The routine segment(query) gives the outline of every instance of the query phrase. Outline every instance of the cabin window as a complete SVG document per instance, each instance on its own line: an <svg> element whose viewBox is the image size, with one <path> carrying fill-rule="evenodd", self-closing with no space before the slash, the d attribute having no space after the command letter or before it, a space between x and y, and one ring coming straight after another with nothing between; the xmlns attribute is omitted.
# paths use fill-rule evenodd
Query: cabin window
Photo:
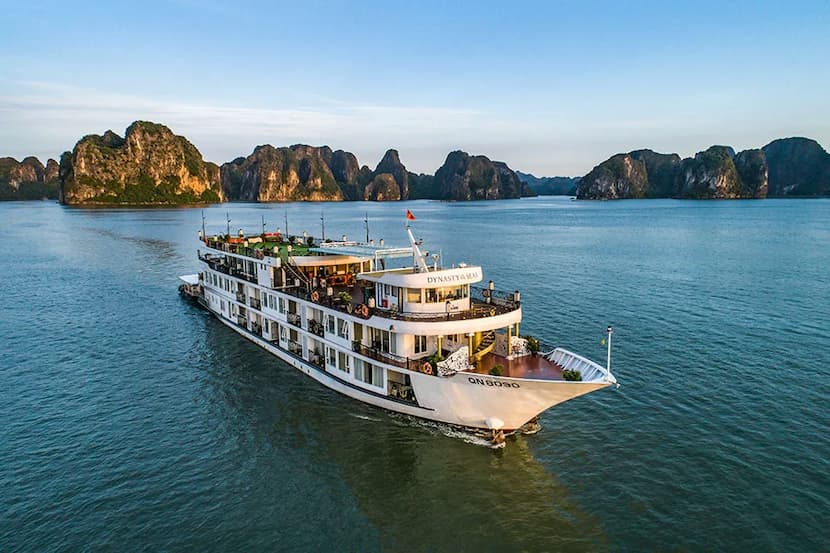
<svg viewBox="0 0 830 553"><path fill-rule="evenodd" d="M409 303L421 303L421 291L422 290L418 289L406 288L406 301Z"/></svg>
<svg viewBox="0 0 830 553"><path fill-rule="evenodd" d="M344 320L337 318L337 335L342 338L347 339L349 338L349 333L348 322Z"/></svg>
<svg viewBox="0 0 830 553"><path fill-rule="evenodd" d="M414 350L415 354L426 353L427 349L427 336L414 335L415 343Z"/></svg>
<svg viewBox="0 0 830 553"><path fill-rule="evenodd" d="M326 347L326 362L328 366L335 367L337 366L337 349Z"/></svg>
<svg viewBox="0 0 830 553"><path fill-rule="evenodd" d="M350 356L342 352L338 352L338 363L337 365L338 369L346 373L350 373Z"/></svg>
<svg viewBox="0 0 830 553"><path fill-rule="evenodd" d="M362 360L358 358L355 358L354 363L354 375L355 379L362 381L364 380L364 364Z"/></svg>
<svg viewBox="0 0 830 553"><path fill-rule="evenodd" d="M371 384L378 387L383 387L383 368L379 366L372 366L372 380Z"/></svg>
<svg viewBox="0 0 830 553"><path fill-rule="evenodd" d="M375 328L371 328L372 347L375 349L384 352L390 353L395 353L395 334L389 331Z"/></svg>
<svg viewBox="0 0 830 553"><path fill-rule="evenodd" d="M429 289L426 290L426 303L436 303L460 299L465 297L465 286L460 286L458 287L448 287Z"/></svg>
<svg viewBox="0 0 830 553"><path fill-rule="evenodd" d="M326 320L326 328L328 333L333 334L336 332L336 318L332 316L328 315L325 316Z"/></svg>
<svg viewBox="0 0 830 553"><path fill-rule="evenodd" d="M279 308L279 312L283 314L286 312L286 302L284 298L279 298L278 304Z"/></svg>

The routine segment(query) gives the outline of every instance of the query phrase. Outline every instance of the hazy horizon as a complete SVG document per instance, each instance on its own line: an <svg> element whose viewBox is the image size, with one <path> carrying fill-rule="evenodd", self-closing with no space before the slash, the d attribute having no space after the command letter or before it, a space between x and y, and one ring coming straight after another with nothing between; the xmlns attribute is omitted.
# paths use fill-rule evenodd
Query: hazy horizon
<svg viewBox="0 0 830 553"><path fill-rule="evenodd" d="M397 149L409 171L434 173L451 150L460 149L507 163L511 168L539 176L580 176L613 154L644 148L688 157L716 143L740 150L761 147L778 137L803 136L830 144L830 110L823 95L830 82L825 62L830 51L830 4L823 2L662 5L648 1L627 5L607 2L527 4L507 9L495 2L447 6L437 2L405 7L380 3L247 4L243 11L228 3L181 0L134 5L34 3L7 5L8 32L0 38L0 156L56 158L85 134L101 134L109 129L121 135L132 120L153 120L188 138L210 162L222 163L250 153L256 145L323 144L355 153L360 163L374 168L388 147Z"/></svg>

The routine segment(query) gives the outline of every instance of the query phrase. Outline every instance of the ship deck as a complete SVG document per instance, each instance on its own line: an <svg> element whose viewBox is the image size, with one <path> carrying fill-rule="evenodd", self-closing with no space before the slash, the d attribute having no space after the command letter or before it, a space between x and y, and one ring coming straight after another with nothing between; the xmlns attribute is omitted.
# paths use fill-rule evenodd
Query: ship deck
<svg viewBox="0 0 830 553"><path fill-rule="evenodd" d="M480 361L474 370L467 371L479 374L488 374L494 365L502 365L502 376L514 378L549 380L564 380L562 375L563 367L547 359L541 355L533 356L523 356L511 360L493 353L487 353Z"/></svg>

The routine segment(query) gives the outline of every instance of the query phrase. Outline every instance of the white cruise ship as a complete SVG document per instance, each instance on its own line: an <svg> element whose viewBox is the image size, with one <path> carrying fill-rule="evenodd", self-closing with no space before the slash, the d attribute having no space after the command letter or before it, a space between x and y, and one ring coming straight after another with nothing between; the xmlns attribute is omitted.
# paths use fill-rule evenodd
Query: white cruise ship
<svg viewBox="0 0 830 553"><path fill-rule="evenodd" d="M274 233L209 236L199 231L204 247L197 252L204 269L196 275L183 276L182 291L194 297L222 323L324 385L357 400L400 413L485 433L495 444L503 441L505 433L534 428L537 416L549 407L617 383L610 370L610 326L608 330L608 365L604 367L563 348L543 348L537 339L519 336L522 311L519 291L505 293L495 290L492 281L482 287L482 267L462 264L448 268L439 264L438 257L424 252L407 224L409 247L386 247L383 240L363 242L322 240L304 236L289 237Z"/></svg>

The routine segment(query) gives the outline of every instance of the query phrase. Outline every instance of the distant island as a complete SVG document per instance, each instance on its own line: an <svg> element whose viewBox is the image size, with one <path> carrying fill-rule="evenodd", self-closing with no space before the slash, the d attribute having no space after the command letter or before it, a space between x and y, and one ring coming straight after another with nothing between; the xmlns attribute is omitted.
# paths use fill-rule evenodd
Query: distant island
<svg viewBox="0 0 830 553"><path fill-rule="evenodd" d="M374 201L393 201L411 199L463 200L516 198L535 194L506 164L459 151L451 152L434 175L416 174L407 170L395 149L388 150L374 170L359 164L355 155L342 150L298 144L286 147L258 146L246 157L239 157L220 166L204 160L198 149L185 138L176 135L164 125L137 120L127 128L123 138L112 131L99 135L88 135L79 140L72 151L62 154L59 175L61 202L68 205L167 205L239 201L262 202L369 200Z"/></svg>
<svg viewBox="0 0 830 553"><path fill-rule="evenodd" d="M108 129L103 135L85 135L58 162L50 158L44 166L37 158L0 158L0 200L57 199L67 205L181 205L237 201L262 202L315 201L389 201L424 199L457 201L506 199L540 195L568 195L583 199L664 198L719 199L830 195L830 156L816 141L805 138L778 139L760 149L747 150L737 153L729 146L714 146L687 159L646 149L613 155L583 177L539 177L511 169L506 163L457 150L450 152L434 174L417 174L406 169L396 149L389 149L373 170L360 164L353 153L324 146L297 145L277 147L267 144L258 146L249 154L220 165L205 160L197 148L186 138L157 123L137 120L126 129L123 137Z"/></svg>
<svg viewBox="0 0 830 553"><path fill-rule="evenodd" d="M19 162L15 159L10 157L0 158L0 200L28 200L57 199L59 191L59 167L57 161L49 158L45 167L37 158L29 156Z"/></svg>
<svg viewBox="0 0 830 553"><path fill-rule="evenodd" d="M576 195L577 186L582 177L566 177L562 176L546 177L537 177L531 174L516 171L516 173L522 181L526 183L536 195L563 195L572 196Z"/></svg>
<svg viewBox="0 0 830 553"><path fill-rule="evenodd" d="M578 199L662 198L721 199L783 197L802 197L830 195L830 155L815 140L796 137L775 140L760 149L745 150L737 153L729 146L713 146L691 158L682 159L676 154L662 154L646 149L613 156L597 166L579 181L576 192Z"/></svg>

